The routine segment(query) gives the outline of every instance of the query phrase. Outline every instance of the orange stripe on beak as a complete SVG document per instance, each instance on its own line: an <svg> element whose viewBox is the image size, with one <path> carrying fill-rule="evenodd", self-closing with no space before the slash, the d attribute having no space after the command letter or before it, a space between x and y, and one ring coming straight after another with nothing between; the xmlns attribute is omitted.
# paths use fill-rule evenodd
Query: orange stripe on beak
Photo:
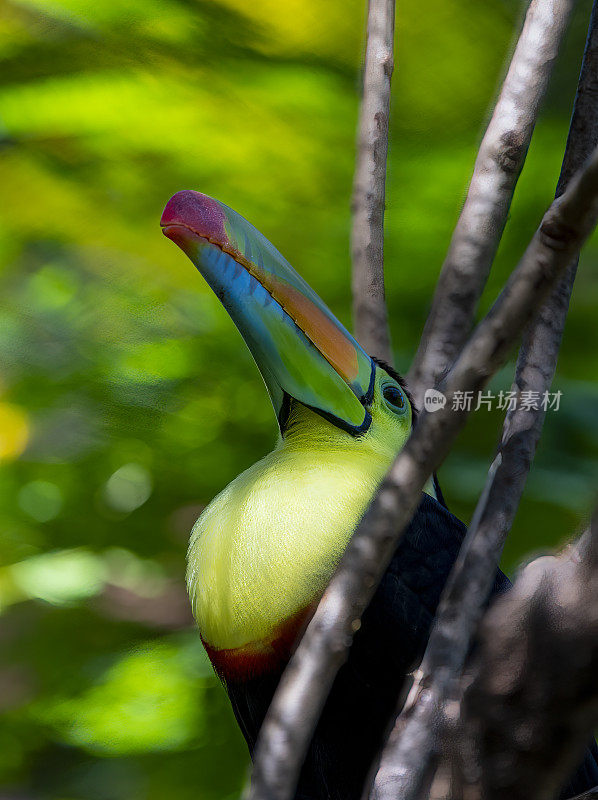
<svg viewBox="0 0 598 800"><path fill-rule="evenodd" d="M181 247L204 276L231 316L248 345L264 377L282 430L286 421L289 405L285 398L292 398L315 410L353 435L359 435L368 429L371 419L368 409L373 393L375 365L360 345L333 315L316 294L268 240L235 211L200 193L186 190L173 196L165 208L161 222L165 234Z"/></svg>
<svg viewBox="0 0 598 800"><path fill-rule="evenodd" d="M219 245L223 251L231 255L236 261L244 266L261 284L266 289L311 341L339 374L350 384L358 378L359 365L355 348L338 327L315 305L297 289L274 275L261 269L237 250L228 246Z"/></svg>

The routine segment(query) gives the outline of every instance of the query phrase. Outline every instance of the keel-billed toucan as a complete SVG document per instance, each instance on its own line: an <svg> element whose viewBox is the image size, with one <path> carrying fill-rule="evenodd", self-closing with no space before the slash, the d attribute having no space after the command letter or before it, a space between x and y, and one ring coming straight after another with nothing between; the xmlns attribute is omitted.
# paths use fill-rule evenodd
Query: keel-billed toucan
<svg viewBox="0 0 598 800"><path fill-rule="evenodd" d="M228 691L234 712L251 751L273 693L297 639L329 581L358 522L395 457L409 436L416 415L404 382L392 368L370 357L268 240L236 212L214 199L193 191L181 191L168 202L161 219L164 233L188 255L224 305L249 347L266 383L278 420L280 435L275 449L235 479L206 507L193 528L188 556L188 588L201 636L213 665ZM408 673L422 655L440 595L463 538L465 526L446 509L435 481L431 481L355 636L347 663L341 668L322 715L301 774L297 796L306 800L357 800L392 719ZM565 792L570 796L598 783L596 761L590 754ZM494 591L508 588L508 580L498 572Z"/></svg>

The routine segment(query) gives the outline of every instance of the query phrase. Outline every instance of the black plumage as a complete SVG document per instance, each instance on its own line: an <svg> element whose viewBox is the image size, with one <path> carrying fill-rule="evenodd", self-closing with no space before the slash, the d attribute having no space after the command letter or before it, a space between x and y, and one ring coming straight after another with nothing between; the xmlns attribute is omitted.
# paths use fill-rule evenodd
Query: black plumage
<svg viewBox="0 0 598 800"><path fill-rule="evenodd" d="M359 800L372 762L379 752L399 702L408 688L408 674L417 665L423 654L441 593L466 532L465 526L438 501L424 493L418 510L403 537L354 638L348 660L338 674L316 730L302 770L296 796L297 800ZM226 686L238 722L252 753L264 717L283 669L274 674L264 675L244 681L227 681ZM564 789L562 797L570 797L598 784L598 752L594 742L583 763ZM508 590L510 582L502 572L497 571L492 595Z"/></svg>

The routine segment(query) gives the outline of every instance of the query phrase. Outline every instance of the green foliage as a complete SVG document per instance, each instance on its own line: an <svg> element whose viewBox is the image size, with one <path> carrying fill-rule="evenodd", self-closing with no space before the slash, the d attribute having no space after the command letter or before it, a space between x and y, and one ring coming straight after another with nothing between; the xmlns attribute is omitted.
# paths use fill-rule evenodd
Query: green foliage
<svg viewBox="0 0 598 800"><path fill-rule="evenodd" d="M221 688L209 669L190 616L183 587L188 530L204 504L237 473L266 451L275 438L273 415L256 369L226 314L184 257L160 233L157 220L168 197L181 188L198 188L236 208L271 239L348 325L350 318L348 236L364 4L355 0L128 0L3 0L0 28L0 180L4 189L0 307L0 585L2 660L0 667L0 794L58 800L149 800L236 797L246 773L247 755ZM464 193L484 122L522 11L515 0L408 2L399 4L388 188L387 238L388 294L398 363L406 369L418 339L439 269ZM598 471L598 356L593 339L598 295L596 242L584 254L555 386L564 392L560 412L548 414L543 442L505 559L507 569L538 548L554 545L573 532L587 510ZM511 221L484 302L486 308L517 259L554 191L590 4L584 0L577 11L514 203ZM479 411L440 474L453 510L468 520L500 430L500 413ZM510 388L507 369L492 383L495 390Z"/></svg>
<svg viewBox="0 0 598 800"><path fill-rule="evenodd" d="M80 696L51 701L40 713L41 719L51 725L63 741L102 754L115 755L180 749L197 743L200 737L206 738L205 721L203 717L205 687L210 685L211 667L198 637L194 637L187 643L149 643L123 656L98 677L98 681Z"/></svg>

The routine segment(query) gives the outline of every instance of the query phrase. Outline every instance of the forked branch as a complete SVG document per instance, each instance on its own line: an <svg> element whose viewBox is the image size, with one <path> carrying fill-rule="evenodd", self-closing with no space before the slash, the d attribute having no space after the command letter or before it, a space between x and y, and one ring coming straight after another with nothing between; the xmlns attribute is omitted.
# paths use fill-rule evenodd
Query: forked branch
<svg viewBox="0 0 598 800"><path fill-rule="evenodd" d="M426 651L406 705L396 724L381 761L381 776L388 772L402 775L401 796L406 800L416 797L441 733L437 721L459 677L493 583L501 552L514 519L540 435L545 414L541 400L549 390L554 374L577 264L575 257L536 318L527 326L518 360L515 387L519 393L532 392L526 396L539 398L536 406L519 403L506 417L501 446L490 471L466 538L442 596ZM597 11L595 3L591 18L569 135L556 194L560 195L572 177L598 144L598 41Z"/></svg>
<svg viewBox="0 0 598 800"><path fill-rule="evenodd" d="M466 410L453 411L452 403L455 391L478 391L504 362L514 342L540 302L546 297L595 226L598 216L598 156L597 152L562 197L550 207L518 266L491 310L473 334L442 387L449 401L443 409L433 414L423 413L405 448L400 453L355 533L336 573L328 587L308 628L282 679L262 727L256 751L252 784L248 796L253 800L287 800L292 794L310 738L335 676L346 657L357 622L369 602L403 532L418 505L422 489L433 471L442 462L469 414Z"/></svg>

